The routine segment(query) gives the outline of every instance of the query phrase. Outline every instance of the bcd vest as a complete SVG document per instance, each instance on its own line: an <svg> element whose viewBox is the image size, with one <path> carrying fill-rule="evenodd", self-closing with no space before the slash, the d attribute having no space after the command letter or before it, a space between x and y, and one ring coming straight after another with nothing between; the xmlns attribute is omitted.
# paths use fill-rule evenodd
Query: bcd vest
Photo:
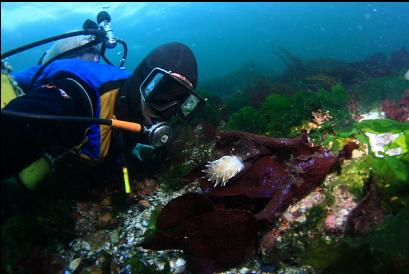
<svg viewBox="0 0 409 274"><path fill-rule="evenodd" d="M64 59L54 61L45 68L39 76L33 86L34 88L53 81L64 78L70 78L77 82L83 87L90 102L90 108L92 108L92 116L96 118L106 119L110 119L114 118L114 110L116 97L120 87L124 80L130 76L129 72L118 67L110 65L91 62L78 59ZM85 142L81 148L81 157L91 160L100 160L106 157L108 152L111 138L111 128L107 126L92 124L87 130ZM35 72L38 70L39 66L35 66L19 73L13 74L14 78L23 86L27 86Z"/></svg>

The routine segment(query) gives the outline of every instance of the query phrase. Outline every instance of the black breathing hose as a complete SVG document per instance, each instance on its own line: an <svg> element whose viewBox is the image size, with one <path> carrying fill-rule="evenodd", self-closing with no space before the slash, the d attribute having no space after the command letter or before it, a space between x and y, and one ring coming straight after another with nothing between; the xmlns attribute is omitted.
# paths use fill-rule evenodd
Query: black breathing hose
<svg viewBox="0 0 409 274"><path fill-rule="evenodd" d="M44 39L15 49L1 54L1 59L3 59L26 50L54 41L70 37L82 35L95 35L100 37L105 35L105 32L100 30L89 29L87 30L77 31L63 34Z"/></svg>
<svg viewBox="0 0 409 274"><path fill-rule="evenodd" d="M122 68L123 67L127 57L128 52L128 48L126 42L122 40L118 39L117 42L121 44L123 48L123 52L124 52L119 66Z"/></svg>
<svg viewBox="0 0 409 274"><path fill-rule="evenodd" d="M105 55L106 49L106 45L104 42L101 47L101 49L100 54L102 58L107 64L112 65L113 65Z"/></svg>
<svg viewBox="0 0 409 274"><path fill-rule="evenodd" d="M69 116L51 115L41 114L29 113L6 110L2 109L1 112L2 115L7 115L16 117L21 118L27 118L31 119L44 120L58 122L73 122L89 124L98 124L111 126L112 124L112 120L106 119L93 118L89 117Z"/></svg>
<svg viewBox="0 0 409 274"><path fill-rule="evenodd" d="M122 40L118 39L117 42L118 43L123 47L123 55L120 61L119 67L123 67L127 57L128 52L128 48L126 42ZM101 56L106 63L110 65L113 65L108 59L105 55L106 50L106 46L104 42L101 48Z"/></svg>
<svg viewBox="0 0 409 274"><path fill-rule="evenodd" d="M125 121L114 119L103 119L90 117L72 116L68 116L52 115L31 113L19 112L6 110L2 109L1 112L2 116L5 115L12 116L18 118L34 119L39 120L44 120L56 122L71 122L89 124L94 124L105 125L113 127L119 129L139 133L144 131L145 129L142 125L138 123Z"/></svg>

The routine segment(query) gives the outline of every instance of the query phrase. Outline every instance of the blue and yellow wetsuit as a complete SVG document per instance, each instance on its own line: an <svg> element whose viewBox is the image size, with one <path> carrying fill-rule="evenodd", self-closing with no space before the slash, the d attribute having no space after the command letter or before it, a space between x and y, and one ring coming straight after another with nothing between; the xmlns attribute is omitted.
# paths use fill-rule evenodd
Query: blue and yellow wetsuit
<svg viewBox="0 0 409 274"><path fill-rule="evenodd" d="M118 67L75 59L64 59L55 61L46 67L33 85L33 89L24 96L19 97L9 103L4 109L13 111L54 115L84 116L107 119L114 118L114 111L116 99L119 89L125 80L130 76L129 72ZM2 142L1 162L2 168L2 179L19 172L41 157L46 153L57 153L82 144L78 149L81 156L84 160L97 163L106 157L110 148L111 128L106 126L94 125L90 126L67 122L63 123L18 118L2 115L2 132L1 136ZM16 80L25 88L38 68L36 66L22 72L13 74Z"/></svg>

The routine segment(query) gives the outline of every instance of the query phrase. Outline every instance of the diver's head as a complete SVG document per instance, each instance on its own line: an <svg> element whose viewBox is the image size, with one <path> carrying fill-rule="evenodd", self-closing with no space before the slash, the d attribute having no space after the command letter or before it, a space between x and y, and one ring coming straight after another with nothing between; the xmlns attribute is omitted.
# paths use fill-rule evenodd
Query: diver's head
<svg viewBox="0 0 409 274"><path fill-rule="evenodd" d="M41 64L44 64L53 58L63 53L86 44L92 41L91 36L81 35L79 36L69 37L58 41L49 49L47 51L41 61ZM60 58L77 58L88 61L99 62L100 60L100 50L99 46L94 45L86 48L75 51Z"/></svg>
<svg viewBox="0 0 409 274"><path fill-rule="evenodd" d="M125 83L121 89L120 96L127 101L128 113L129 118L137 121L143 118L147 124L151 124L155 121L168 121L174 116L187 119L191 117L199 108L204 101L194 90L197 85L197 80L198 76L196 59L191 49L185 45L180 43L169 43L152 50L142 61ZM138 117L138 113L142 113L144 117Z"/></svg>

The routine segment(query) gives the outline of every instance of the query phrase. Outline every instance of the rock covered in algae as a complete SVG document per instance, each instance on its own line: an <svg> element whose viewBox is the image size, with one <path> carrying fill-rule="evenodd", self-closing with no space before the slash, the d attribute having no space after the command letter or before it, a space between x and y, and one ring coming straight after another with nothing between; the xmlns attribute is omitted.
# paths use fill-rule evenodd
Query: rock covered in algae
<svg viewBox="0 0 409 274"><path fill-rule="evenodd" d="M245 168L225 186L215 186L204 177L201 165L187 177L199 179L204 194L189 193L173 200L160 211L157 220L157 230L143 241L142 247L156 250L171 249L182 249L186 254L190 268L193 273L209 273L226 270L242 263L256 252L256 240L262 224L275 222L280 214L290 205L304 197L319 185L337 162L341 154L333 154L322 148L312 146L305 135L289 139L275 139L264 136L242 132L222 132L217 134L214 155L234 154L245 162ZM351 155L346 150L342 155Z"/></svg>

